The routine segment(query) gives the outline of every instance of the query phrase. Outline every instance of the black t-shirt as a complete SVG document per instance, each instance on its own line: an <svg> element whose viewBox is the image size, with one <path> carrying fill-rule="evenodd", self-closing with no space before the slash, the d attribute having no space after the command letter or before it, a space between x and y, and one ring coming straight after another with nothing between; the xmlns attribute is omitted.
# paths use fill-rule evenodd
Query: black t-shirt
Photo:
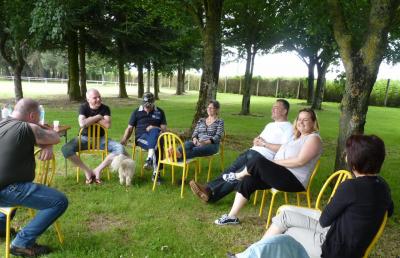
<svg viewBox="0 0 400 258"><path fill-rule="evenodd" d="M23 122L15 119L10 118L1 121L0 124L0 190L12 183L33 182L35 175L35 169L34 146L36 142L35 137L31 128L27 122Z"/></svg>
<svg viewBox="0 0 400 258"><path fill-rule="evenodd" d="M326 239L322 247L322 257L344 257L353 258L362 257L366 249L378 230L383 219L385 211L388 211L389 217L393 212L393 202L391 198L390 190L383 178L374 176L366 176L344 181L338 188L334 196L324 209L319 220L322 227L331 226L327 234Z"/></svg>
<svg viewBox="0 0 400 258"><path fill-rule="evenodd" d="M91 109L88 103L87 102L83 104L82 104L79 109L79 115L82 115L86 117L86 118L95 116L99 114L103 116L111 116L111 112L108 106L101 104L101 106L97 109ZM88 136L87 135L87 128L84 128L82 135ZM103 136L104 134L104 130L101 130L100 135Z"/></svg>
<svg viewBox="0 0 400 258"><path fill-rule="evenodd" d="M129 125L135 127L135 136L136 140L144 133L146 132L146 128L150 125L160 127L161 125L165 125L167 124L165 115L164 111L160 108L158 107L154 107L152 111L148 113L144 110L143 106L141 106L132 112L129 122Z"/></svg>

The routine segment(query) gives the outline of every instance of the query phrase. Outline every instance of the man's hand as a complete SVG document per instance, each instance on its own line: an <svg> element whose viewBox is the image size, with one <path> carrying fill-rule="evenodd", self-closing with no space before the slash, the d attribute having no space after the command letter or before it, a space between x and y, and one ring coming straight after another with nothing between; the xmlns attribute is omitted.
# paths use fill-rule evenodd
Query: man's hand
<svg viewBox="0 0 400 258"><path fill-rule="evenodd" d="M124 145L125 147L127 143L127 139L121 139L120 144Z"/></svg>
<svg viewBox="0 0 400 258"><path fill-rule="evenodd" d="M148 132L152 129L154 128L158 128L155 126L150 125L146 127L146 131Z"/></svg>
<svg viewBox="0 0 400 258"><path fill-rule="evenodd" d="M52 159L53 155L53 147L52 145L48 145L46 146L40 146L42 150L41 151L39 158L41 160L48 160Z"/></svg>

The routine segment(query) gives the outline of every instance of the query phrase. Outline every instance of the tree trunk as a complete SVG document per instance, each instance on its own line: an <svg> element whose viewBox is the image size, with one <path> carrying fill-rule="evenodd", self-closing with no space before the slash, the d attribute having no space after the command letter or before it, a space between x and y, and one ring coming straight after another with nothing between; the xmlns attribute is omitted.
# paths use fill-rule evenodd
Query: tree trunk
<svg viewBox="0 0 400 258"><path fill-rule="evenodd" d="M137 63L138 75L138 98L142 98L144 93L144 86L143 63L144 62L140 61Z"/></svg>
<svg viewBox="0 0 400 258"><path fill-rule="evenodd" d="M126 89L125 79L124 66L124 62L122 57L121 55L119 59L118 57L118 64L119 82L119 91L118 98L128 98L128 95Z"/></svg>
<svg viewBox="0 0 400 258"><path fill-rule="evenodd" d="M182 89L184 86L184 82L182 80L182 69L183 71L182 65L183 64L179 63L177 69L177 80L176 95L182 95L183 93Z"/></svg>
<svg viewBox="0 0 400 258"><path fill-rule="evenodd" d="M86 95L87 88L86 83L86 61L85 57L86 53L85 44L85 37L83 29L82 28L79 32L79 65L80 85L80 90L81 96L83 99Z"/></svg>
<svg viewBox="0 0 400 258"><path fill-rule="evenodd" d="M362 62L362 60L353 60L353 69L349 71L346 71L346 81L345 92L342 99L340 108L341 110L340 123L340 127L338 139L338 144L336 153L335 170L343 169L344 168L349 169L346 164L345 159L345 143L348 137L354 134L363 134L366 121L366 114L367 116L369 98L374 84L376 80L377 70L375 74L372 74L367 71L368 69Z"/></svg>
<svg viewBox="0 0 400 258"><path fill-rule="evenodd" d="M323 99L324 92L325 88L326 79L325 77L327 70L327 68L330 66L323 64L318 64L317 62L317 67L318 75L317 80L316 89L313 100L312 107L311 106L312 109L321 110Z"/></svg>
<svg viewBox="0 0 400 258"><path fill-rule="evenodd" d="M307 104L311 104L313 99L314 91L314 81L315 77L314 73L314 69L316 62L315 63L314 59L310 58L310 61L308 65L308 85L307 100Z"/></svg>
<svg viewBox="0 0 400 258"><path fill-rule="evenodd" d="M159 82L158 65L155 63L153 63L154 76L153 80L154 80L153 86L154 84L154 96L156 100L159 100L159 94L158 96L159 90Z"/></svg>
<svg viewBox="0 0 400 258"><path fill-rule="evenodd" d="M79 75L78 52L78 39L76 31L69 31L67 37L68 59L68 92L69 100L72 101L77 101L81 100L81 97L79 83Z"/></svg>
<svg viewBox="0 0 400 258"><path fill-rule="evenodd" d="M196 112L192 120L191 131L193 131L198 120L206 115L206 106L209 100L216 98L222 49L221 42L221 21L223 0L205 0L206 5L204 8L205 17L200 18L198 22L202 36L203 48L203 56L202 73L198 100L196 108ZM199 13L203 13L202 9Z"/></svg>
<svg viewBox="0 0 400 258"><path fill-rule="evenodd" d="M21 76L23 68L23 64L18 63L14 68L14 87L15 97L16 101L17 101L23 98L23 94Z"/></svg>
<svg viewBox="0 0 400 258"><path fill-rule="evenodd" d="M151 63L152 62L148 61L146 66L147 72L147 85L146 90L147 92L151 92L151 88L150 90L151 84Z"/></svg>
<svg viewBox="0 0 400 258"><path fill-rule="evenodd" d="M182 67L182 93L185 93L185 89L187 82L186 80L185 82L186 76L185 64L183 64Z"/></svg>
<svg viewBox="0 0 400 258"><path fill-rule="evenodd" d="M240 114L243 115L249 115L250 113L250 106L251 90L252 72L254 64L255 52L256 52L255 50L253 54L252 52L252 48L253 47L249 46L246 51L247 52L246 65L245 77L244 84L242 90L243 95L242 100L242 105Z"/></svg>
<svg viewBox="0 0 400 258"><path fill-rule="evenodd" d="M347 168L345 160L345 143L348 137L355 133L363 133L367 115L369 98L379 70L388 41L387 41L389 29L393 24L394 18L397 10L400 3L396 0L386 1L370 1L370 11L367 21L367 29L362 36L358 35L353 35L345 26L348 22L341 5L338 0L329 0L330 9L332 20L335 39L339 47L339 51L346 73L346 82L345 91L341 103L341 114L340 118L338 142L336 153L335 170ZM360 43L358 48L356 42Z"/></svg>

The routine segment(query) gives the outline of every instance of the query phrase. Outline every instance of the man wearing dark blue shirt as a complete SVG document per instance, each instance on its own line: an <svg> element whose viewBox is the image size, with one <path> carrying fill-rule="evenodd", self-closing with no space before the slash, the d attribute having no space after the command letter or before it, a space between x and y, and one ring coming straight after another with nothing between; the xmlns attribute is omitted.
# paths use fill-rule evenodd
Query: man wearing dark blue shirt
<svg viewBox="0 0 400 258"><path fill-rule="evenodd" d="M145 92L144 95L142 105L132 112L129 122L124 134L123 138L121 140L121 144L125 145L135 129L135 141L137 145L146 150L148 150L148 156L145 163L144 168L149 169L153 168L153 173L152 180L154 180L156 169L157 158L155 150L157 146L157 141L158 137L162 132L166 131L166 124L167 126L166 118L164 112L161 108L155 106L154 100L154 95L150 92Z"/></svg>

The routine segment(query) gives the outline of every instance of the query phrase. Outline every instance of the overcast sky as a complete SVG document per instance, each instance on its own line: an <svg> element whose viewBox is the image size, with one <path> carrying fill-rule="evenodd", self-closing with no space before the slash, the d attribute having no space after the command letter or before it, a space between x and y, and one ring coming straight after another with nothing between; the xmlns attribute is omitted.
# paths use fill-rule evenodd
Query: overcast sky
<svg viewBox="0 0 400 258"><path fill-rule="evenodd" d="M279 54L271 54L264 56L256 56L253 75L255 76L270 77L307 77L308 74L306 65L293 53L281 53ZM225 76L244 75L245 71L245 62L244 60L239 63L232 63L221 65L220 75L221 77ZM400 65L392 66L388 65L384 62L382 62L377 79L400 79ZM338 73L330 72L326 75L328 79L334 79ZM343 70L343 67L337 67L329 70ZM226 63L228 58L222 57L222 63Z"/></svg>

